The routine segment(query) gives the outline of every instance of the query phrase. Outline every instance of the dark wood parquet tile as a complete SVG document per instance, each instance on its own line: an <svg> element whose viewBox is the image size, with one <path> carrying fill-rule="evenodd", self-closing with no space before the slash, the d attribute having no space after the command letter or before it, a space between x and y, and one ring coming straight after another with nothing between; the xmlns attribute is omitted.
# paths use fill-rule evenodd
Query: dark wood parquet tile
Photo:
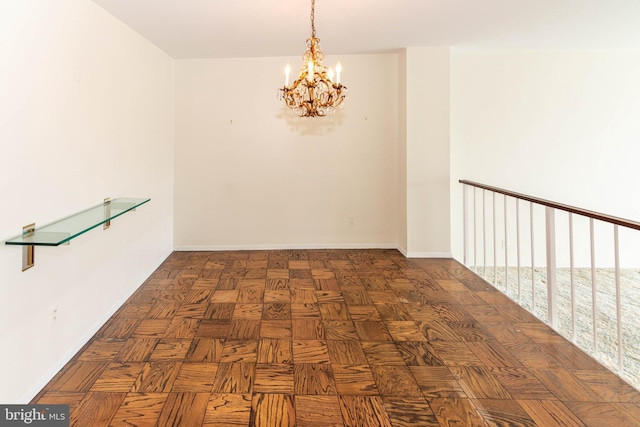
<svg viewBox="0 0 640 427"><path fill-rule="evenodd" d="M384 397L383 400L385 409L388 414L393 427L439 427L440 425L436 417L431 408L425 399L421 397Z"/></svg>
<svg viewBox="0 0 640 427"><path fill-rule="evenodd" d="M230 320L202 320L200 323L195 338L221 338L223 339L227 337L230 325Z"/></svg>
<svg viewBox="0 0 640 427"><path fill-rule="evenodd" d="M261 393L267 391L274 393L294 394L294 372L293 365L287 364L257 364L254 385L254 392Z"/></svg>
<svg viewBox="0 0 640 427"><path fill-rule="evenodd" d="M345 426L352 427L369 426L392 427L391 421L387 412L384 407L383 399L378 396L348 395L341 395L339 399Z"/></svg>
<svg viewBox="0 0 640 427"><path fill-rule="evenodd" d="M183 360L185 357L191 345L191 339L173 339L167 338L159 341L156 345L149 358L150 361L166 360Z"/></svg>
<svg viewBox="0 0 640 427"><path fill-rule="evenodd" d="M354 324L354 328L358 338L363 341L392 341L391 335L389 333L385 325L382 321L355 321Z"/></svg>
<svg viewBox="0 0 640 427"><path fill-rule="evenodd" d="M169 393L157 422L158 426L201 425L206 411L209 393L202 393L183 392L179 393Z"/></svg>
<svg viewBox="0 0 640 427"><path fill-rule="evenodd" d="M348 320L346 321L325 321L323 322L325 330L325 337L329 340L358 340L359 337L356 331L356 327L352 321Z"/></svg>
<svg viewBox="0 0 640 427"><path fill-rule="evenodd" d="M525 410L531 419L539 426L570 426L574 427L586 426L569 408L560 401L552 400L519 400L518 402Z"/></svg>
<svg viewBox="0 0 640 427"><path fill-rule="evenodd" d="M325 332L323 324L321 320L316 319L298 318L294 318L292 321L292 336L294 340L319 339L325 339Z"/></svg>
<svg viewBox="0 0 640 427"><path fill-rule="evenodd" d="M443 397L466 397L465 393L460 385L448 368L444 367L418 366L409 367L424 397L428 399Z"/></svg>
<svg viewBox="0 0 640 427"><path fill-rule="evenodd" d="M609 402L640 403L640 395L636 390L613 373L602 370L571 370L572 374L580 380L596 393L597 393L604 402Z"/></svg>
<svg viewBox="0 0 640 427"><path fill-rule="evenodd" d="M329 352L326 340L294 340L292 344L294 363L330 363Z"/></svg>
<svg viewBox="0 0 640 427"><path fill-rule="evenodd" d="M202 315L203 319L212 320L231 320L236 312L236 306L241 305L241 304L228 303L220 302L216 302L208 304L203 316ZM238 312L242 312L238 306ZM262 315L262 309L259 314ZM236 317L240 319L240 316Z"/></svg>
<svg viewBox="0 0 640 427"><path fill-rule="evenodd" d="M487 332L481 324L477 322L453 322L448 324L452 328L462 341L468 342L487 341L496 339L488 332Z"/></svg>
<svg viewBox="0 0 640 427"><path fill-rule="evenodd" d="M297 427L315 427L319 426L328 427L343 427L343 421L337 396L307 395L300 395L296 394L295 398Z"/></svg>
<svg viewBox="0 0 640 427"><path fill-rule="evenodd" d="M555 399L555 397L545 386L532 372L525 368L488 368L491 372L514 399L534 400L545 399Z"/></svg>
<svg viewBox="0 0 640 427"><path fill-rule="evenodd" d="M349 365L366 364L367 360L361 346L360 342L351 340L327 340L327 344L331 363L341 365Z"/></svg>
<svg viewBox="0 0 640 427"><path fill-rule="evenodd" d="M505 348L501 344L496 341L490 340L492 341L468 342L467 345L471 350L485 366L494 367L522 367L521 363Z"/></svg>
<svg viewBox="0 0 640 427"><path fill-rule="evenodd" d="M640 425L640 393L458 263L448 259L406 259L396 250L280 250L276 251L176 252L170 256L34 399L33 403L70 404L71 426L358 426L577 426Z"/></svg>
<svg viewBox="0 0 640 427"><path fill-rule="evenodd" d="M249 425L251 410L251 394L212 393L209 398L203 424L203 426L210 427L228 426L231 427L245 427Z"/></svg>
<svg viewBox="0 0 640 427"><path fill-rule="evenodd" d="M122 349L125 344L125 341L121 340L103 339L105 340L96 340L89 345L80 355L78 358L79 361L109 361L116 357Z"/></svg>
<svg viewBox="0 0 640 427"><path fill-rule="evenodd" d="M280 427L295 427L295 407L292 395L268 393L254 393L252 400L252 405L249 426Z"/></svg>
<svg viewBox="0 0 640 427"><path fill-rule="evenodd" d="M367 360L370 365L405 365L405 362L396 344L388 341L360 341Z"/></svg>
<svg viewBox="0 0 640 427"><path fill-rule="evenodd" d="M414 321L386 321L385 325L393 340L398 342L407 341L429 341Z"/></svg>
<svg viewBox="0 0 640 427"><path fill-rule="evenodd" d="M457 397L445 398L435 398L430 400L430 405L433 411L441 425L448 426L458 425L463 426L482 426L487 424L471 400Z"/></svg>
<svg viewBox="0 0 640 427"><path fill-rule="evenodd" d="M509 394L488 368L483 366L458 366L450 368L450 370L464 391L467 397L474 399L500 399L507 400L511 398Z"/></svg>
<svg viewBox="0 0 640 427"><path fill-rule="evenodd" d="M88 392L78 404L70 415L70 426L79 427L90 426L94 427L109 426L110 421L116 413L126 397L126 393L106 392Z"/></svg>
<svg viewBox="0 0 640 427"><path fill-rule="evenodd" d="M176 313L180 305L178 302L164 302L160 301L153 305L153 306L147 314L147 319L171 319Z"/></svg>
<svg viewBox="0 0 640 427"><path fill-rule="evenodd" d="M128 427L132 426L145 427L151 427L155 426L169 394L161 393L128 393L112 419L110 425L117 427Z"/></svg>
<svg viewBox="0 0 640 427"><path fill-rule="evenodd" d="M228 363L239 362L257 362L257 355L259 340L227 339L224 344L221 357L220 358L220 362Z"/></svg>
<svg viewBox="0 0 640 427"><path fill-rule="evenodd" d="M597 402L601 400L598 395L569 371L563 368L558 369L532 369L532 372L545 386L549 390L560 400L565 401L582 401Z"/></svg>
<svg viewBox="0 0 640 427"><path fill-rule="evenodd" d="M80 401L85 397L86 393L57 392L44 392L39 399L39 403L44 404L64 404L69 405L71 411L73 411Z"/></svg>
<svg viewBox="0 0 640 427"><path fill-rule="evenodd" d="M166 393L170 391L180 368L182 362L163 361L165 362L147 362L131 387L130 391L135 392L162 393Z"/></svg>
<svg viewBox="0 0 640 427"><path fill-rule="evenodd" d="M165 319L145 319L140 322L131 337L140 338L161 338L165 336L167 330L173 321L169 318ZM180 321L183 319L177 319Z"/></svg>
<svg viewBox="0 0 640 427"><path fill-rule="evenodd" d="M440 357L429 343L425 341L404 341L400 342L397 342L396 345L405 363L409 366L443 366L444 363Z"/></svg>
<svg viewBox="0 0 640 427"><path fill-rule="evenodd" d="M270 363L289 364L293 363L293 353L291 340L287 339L282 339L264 338L259 340L257 359L257 363Z"/></svg>
<svg viewBox="0 0 640 427"><path fill-rule="evenodd" d="M353 306L347 306L352 320L357 321L378 321L383 320L374 305L355 305Z"/></svg>
<svg viewBox="0 0 640 427"><path fill-rule="evenodd" d="M452 342L458 341L462 341L461 337L445 322L435 321L418 321L417 325L429 342L439 341Z"/></svg>
<svg viewBox="0 0 640 427"><path fill-rule="evenodd" d="M166 338L193 338L195 335L199 325L200 320L191 318L185 318L175 317L170 323L165 331L164 336Z"/></svg>
<svg viewBox="0 0 640 427"><path fill-rule="evenodd" d="M229 363L220 362L216 375L213 388L213 393L233 393L238 394L251 393L252 391L255 375L256 364L247 362Z"/></svg>
<svg viewBox="0 0 640 427"><path fill-rule="evenodd" d="M95 382L91 388L91 391L102 391L107 392L111 391L120 392L128 392L144 368L144 363L110 363Z"/></svg>
<svg viewBox="0 0 640 427"><path fill-rule="evenodd" d="M483 364L478 357L474 354L465 342L450 342L437 341L430 343L430 344L446 366L479 366Z"/></svg>
<svg viewBox="0 0 640 427"><path fill-rule="evenodd" d="M183 363L180 368L171 389L174 392L187 392L191 391L200 393L205 392L207 393L211 391L218 367L218 365L213 363Z"/></svg>
<svg viewBox="0 0 640 427"><path fill-rule="evenodd" d="M482 399L480 400L472 400L474 406L482 416L486 423L492 426L527 427L535 427L536 423L532 420L525 410L514 400L494 400Z"/></svg>
<svg viewBox="0 0 640 427"><path fill-rule="evenodd" d="M116 361L124 363L129 362L144 362L148 360L160 339L146 338L129 338L124 344L122 348L115 358Z"/></svg>
<svg viewBox="0 0 640 427"><path fill-rule="evenodd" d="M369 365L343 365L331 364L332 369L337 391L342 395L379 395L374 378Z"/></svg>
<svg viewBox="0 0 640 427"><path fill-rule="evenodd" d="M291 291L287 289L267 289L265 291L264 300L265 304L287 304L291 303Z"/></svg>
<svg viewBox="0 0 640 427"><path fill-rule="evenodd" d="M614 426L624 426L628 424L628 420L620 413L615 405L607 403L602 403L580 402L572 401L570 402L564 402L566 406L589 427Z"/></svg>
<svg viewBox="0 0 640 427"><path fill-rule="evenodd" d="M88 392L95 382L109 365L109 362L72 362L69 366L53 379L52 389L58 392Z"/></svg>
<svg viewBox="0 0 640 427"><path fill-rule="evenodd" d="M291 321L287 320L263 320L261 323L260 330L259 334L261 338L291 339L292 335L292 328Z"/></svg>
<svg viewBox="0 0 640 427"><path fill-rule="evenodd" d="M422 396L420 389L415 379L407 366L399 365L374 365L371 369L376 384L379 391L382 396Z"/></svg>
<svg viewBox="0 0 640 427"><path fill-rule="evenodd" d="M233 310L232 317L235 320L259 320L263 318L263 312L265 308L265 304L251 304L239 303L235 305Z"/></svg>
<svg viewBox="0 0 640 427"><path fill-rule="evenodd" d="M336 389L331 366L328 364L297 363L294 367L294 384L296 397L298 395L336 395Z"/></svg>

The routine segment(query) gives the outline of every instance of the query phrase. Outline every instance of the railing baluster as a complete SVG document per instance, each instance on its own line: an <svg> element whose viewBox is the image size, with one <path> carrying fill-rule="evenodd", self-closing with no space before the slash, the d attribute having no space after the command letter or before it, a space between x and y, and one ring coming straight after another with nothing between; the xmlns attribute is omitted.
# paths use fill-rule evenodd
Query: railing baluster
<svg viewBox="0 0 640 427"><path fill-rule="evenodd" d="M497 256L496 233L496 193L492 191L492 201L493 205L492 209L493 209L492 215L493 223L492 227L493 235L493 259L494 263L493 268L494 283L497 283Z"/></svg>
<svg viewBox="0 0 640 427"><path fill-rule="evenodd" d="M518 302L521 306L521 263L520 240L520 226L519 203L519 199L516 198L516 234L517 256L517 286Z"/></svg>
<svg viewBox="0 0 640 427"><path fill-rule="evenodd" d="M575 277L574 254L573 224L573 214L569 212L569 240L570 262L570 276L571 298L572 333L572 340L575 344L577 336L576 323L575 290Z"/></svg>
<svg viewBox="0 0 640 427"><path fill-rule="evenodd" d="M532 201L530 204L530 220L531 242L531 264L532 294L532 311L534 314L536 309L535 286L535 249L534 240L535 242L534 235L534 205Z"/></svg>
<svg viewBox="0 0 640 427"><path fill-rule="evenodd" d="M462 190L463 196L463 262L465 266L469 267L468 260L468 247L469 243L468 238L468 215L467 194L468 186L463 183L463 192Z"/></svg>
<svg viewBox="0 0 640 427"><path fill-rule="evenodd" d="M621 377L635 381L634 373L626 371L639 354L633 348L625 345L625 338L622 285L621 280L619 226L640 231L640 222L613 216L465 180L459 182L466 186L463 192L464 222L464 261L469 264L472 256L476 274L482 269L483 280L487 280L487 248L487 212L486 191L492 192L492 210L493 243L493 277L494 285L498 284L498 240L496 202L496 193L503 195L504 240L501 245L504 255L504 293L509 295L509 245L509 196L515 199L515 244L517 271L517 300L520 305L532 311L536 316L536 274L535 268L536 260L536 233L537 229L534 204L545 207L546 259L546 276L540 279L547 282L547 323L582 347L596 359L618 373ZM608 315L599 325L598 286L599 277L596 262L596 240L595 219L614 225L615 297L616 335L614 339ZM582 314L588 303L580 306L582 276L576 264L576 256L580 259L580 253L576 254L574 222L574 213L589 219L591 287L592 343L582 335L588 327L582 327L582 317L588 321L588 313ZM556 209L568 213L568 231L569 245L571 333L568 329L564 309L559 313L559 301L564 294L559 293L555 220ZM523 222L521 231L520 201L529 202L531 266L531 303L526 292L526 284L522 280L522 270L528 262L522 260L521 233L527 233L527 224ZM603 357L605 352L609 353L608 344L617 338L617 358ZM471 202L468 187L473 188L473 225L468 215ZM477 198L477 189L482 190L482 204ZM479 251L483 251L483 263L479 264ZM478 218L478 207L482 210L482 219ZM608 289L603 281L602 291ZM606 294L605 303L612 295ZM603 339L599 338L599 332L603 332ZM473 255L470 245L473 240ZM541 295L546 291L541 287ZM600 354L600 345L604 351Z"/></svg>
<svg viewBox="0 0 640 427"><path fill-rule="evenodd" d="M473 207L474 205L473 214L473 221L474 237L473 241L474 249L473 247L474 253L474 270L477 275L477 222L476 199L477 188L473 186Z"/></svg>
<svg viewBox="0 0 640 427"><path fill-rule="evenodd" d="M555 232L555 209L549 207L545 207L546 231L547 274L547 288L548 310L548 323L553 329L557 328L557 295L556 272L556 255Z"/></svg>
<svg viewBox="0 0 640 427"><path fill-rule="evenodd" d="M619 238L618 225L614 225L614 246L615 268L616 301L617 332L618 348L618 371L621 375L624 371L623 346L622 321L621 292L620 277L619 247Z"/></svg>
<svg viewBox="0 0 640 427"><path fill-rule="evenodd" d="M594 354L598 355L597 354L598 350L597 329L597 311L596 288L595 256L595 245L594 226L594 222L593 218L590 218L590 246L591 268L592 292L592 306L593 332L593 338Z"/></svg>
<svg viewBox="0 0 640 427"><path fill-rule="evenodd" d="M508 196L504 195L504 243L503 248L505 252L505 291L508 295L508 238L507 215L507 197Z"/></svg>
<svg viewBox="0 0 640 427"><path fill-rule="evenodd" d="M486 280L487 277L486 270L486 233L486 202L485 204L486 196L486 192L483 188L482 199L482 210L483 232L483 276Z"/></svg>

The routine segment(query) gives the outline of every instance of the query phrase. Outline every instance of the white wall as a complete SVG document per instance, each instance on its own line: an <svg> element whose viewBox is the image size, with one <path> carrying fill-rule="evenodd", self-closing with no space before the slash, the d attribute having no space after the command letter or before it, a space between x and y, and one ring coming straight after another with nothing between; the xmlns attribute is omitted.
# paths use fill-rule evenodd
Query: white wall
<svg viewBox="0 0 640 427"><path fill-rule="evenodd" d="M398 75L398 87L399 91L398 96L398 143L399 147L398 154L398 174L399 178L398 187L398 245L403 254L407 254L408 243L407 208L407 184L408 180L407 169L407 119L408 115L407 106L407 49L401 49L398 55L399 62Z"/></svg>
<svg viewBox="0 0 640 427"><path fill-rule="evenodd" d="M21 273L21 249L1 244L0 250L0 403L27 402L92 335L129 294L133 292L170 252L172 247L173 167L173 60L88 0L51 0L34 2L3 2L0 6L0 141L2 164L0 168L0 238L6 239L20 233L22 226L33 222L42 225L100 203L104 197L151 197L150 203L113 221L110 231L97 229L73 240L70 245L53 248L36 248L35 267ZM50 321L50 309L58 307L58 321Z"/></svg>
<svg viewBox="0 0 640 427"><path fill-rule="evenodd" d="M455 257L462 259L461 185L456 182L463 178L588 209L636 220L640 220L640 200L636 195L640 182L637 161L640 150L640 51L621 50L617 51L455 51L452 55L451 68L452 178L451 183L452 205L452 241ZM630 239L622 256L629 260L637 253L637 244ZM609 245L610 237L598 237L605 245ZM581 224L581 240L587 231Z"/></svg>
<svg viewBox="0 0 640 427"><path fill-rule="evenodd" d="M326 57L324 65L332 65L339 59L343 67L342 80L350 92L344 107L332 116L321 118L301 118L296 116L277 99L277 89L284 84L284 66L288 61L295 71L301 64L300 58L270 58L183 60L176 61L175 248L179 249L353 247L396 247L398 240L398 54ZM354 225L349 224L349 216L354 216Z"/></svg>
<svg viewBox="0 0 640 427"><path fill-rule="evenodd" d="M450 161L449 157L450 145L450 69L449 47L425 48L413 48L406 48L402 58L405 62L402 67L406 72L404 117L406 121L400 125L405 127L406 149L406 213L407 255L411 257L450 257L450 232L449 228L450 208L449 195Z"/></svg>

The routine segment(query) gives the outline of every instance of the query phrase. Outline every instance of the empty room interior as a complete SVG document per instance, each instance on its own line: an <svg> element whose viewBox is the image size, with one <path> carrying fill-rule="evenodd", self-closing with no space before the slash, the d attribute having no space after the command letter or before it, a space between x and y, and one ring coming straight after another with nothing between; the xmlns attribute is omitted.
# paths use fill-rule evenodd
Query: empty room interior
<svg viewBox="0 0 640 427"><path fill-rule="evenodd" d="M372 1L306 0L266 1L40 0L0 4L1 213L0 218L0 404L69 404L70 425L251 426L640 425L640 360L635 285L640 293L640 210L638 161L640 134L640 5L637 1Z"/></svg>

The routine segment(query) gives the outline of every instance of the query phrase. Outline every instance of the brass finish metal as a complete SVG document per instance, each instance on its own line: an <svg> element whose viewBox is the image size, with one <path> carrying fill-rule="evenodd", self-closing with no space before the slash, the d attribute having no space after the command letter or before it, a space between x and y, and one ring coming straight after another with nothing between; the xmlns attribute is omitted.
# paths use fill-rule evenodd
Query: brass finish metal
<svg viewBox="0 0 640 427"><path fill-rule="evenodd" d="M23 272L30 268L34 266L34 259L35 251L33 245L23 246L22 257L22 270ZM23 227L23 236L25 237L32 236L35 231L35 223L33 223Z"/></svg>
<svg viewBox="0 0 640 427"><path fill-rule="evenodd" d="M111 212L111 208L110 204L111 200L110 198L105 198L104 201L104 213L105 219L110 217ZM109 228L111 224L111 223L110 219L103 224L103 230L105 230Z"/></svg>
<svg viewBox="0 0 640 427"><path fill-rule="evenodd" d="M278 94L279 98L284 101L285 105L296 112L300 117L323 117L333 112L342 105L347 95L347 87L339 83L339 70L336 82L332 82L332 72L322 64L324 57L320 44L320 40L316 37L315 21L315 0L312 0L310 17L311 23L311 37L306 40L306 50L303 56L303 63L297 78L290 87L286 85L279 89Z"/></svg>

